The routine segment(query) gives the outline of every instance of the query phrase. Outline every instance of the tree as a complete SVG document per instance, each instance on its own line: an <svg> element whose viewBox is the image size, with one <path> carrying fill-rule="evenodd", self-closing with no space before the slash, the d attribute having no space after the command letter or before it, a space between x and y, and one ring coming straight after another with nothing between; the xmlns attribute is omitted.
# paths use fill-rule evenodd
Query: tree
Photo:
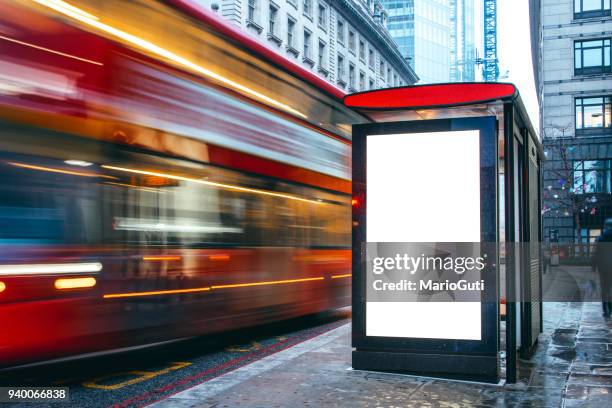
<svg viewBox="0 0 612 408"><path fill-rule="evenodd" d="M574 235L578 240L578 245L573 249L570 244L570 252L579 256L587 255L581 239L582 220L584 216L593 216L599 213L602 207L610 204L610 196L597 194L584 181L582 177L577 177L575 165L585 159L579 153L580 144L576 142L575 138L566 136L566 132L573 128L571 123L566 126L556 126L544 128L545 152L549 164L545 167L546 171L545 178L550 180L543 185L543 194L544 202L542 210L542 215L549 214L570 217L573 219Z"/></svg>

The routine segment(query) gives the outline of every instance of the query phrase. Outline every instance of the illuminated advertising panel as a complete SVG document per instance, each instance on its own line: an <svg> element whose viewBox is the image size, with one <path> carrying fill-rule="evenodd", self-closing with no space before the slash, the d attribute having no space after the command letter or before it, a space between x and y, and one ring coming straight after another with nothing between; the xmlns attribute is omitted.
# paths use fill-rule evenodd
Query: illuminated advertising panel
<svg viewBox="0 0 612 408"><path fill-rule="evenodd" d="M478 130L372 135L366 137L367 151L367 193L366 210L368 243L449 243L460 242L473 243L480 242L480 139ZM366 336L481 340L481 302L442 302L419 300L416 295L422 292L418 290L406 292L403 301L377 301L376 293L367 292L366 307ZM405 251L393 251L385 257L376 257L372 252L387 250L369 244L367 259L395 259L398 253L406 271L415 263L414 255L419 256L418 251L411 253L409 259L403 263ZM384 282L376 277L392 279L383 274L367 273L368 288L373 286L380 292Z"/></svg>
<svg viewBox="0 0 612 408"><path fill-rule="evenodd" d="M353 367L358 369L437 373L497 381L499 363L497 354L499 338L498 289L497 177L498 165L497 142L497 121L495 117L464 118L366 124L353 126L353 296Z"/></svg>

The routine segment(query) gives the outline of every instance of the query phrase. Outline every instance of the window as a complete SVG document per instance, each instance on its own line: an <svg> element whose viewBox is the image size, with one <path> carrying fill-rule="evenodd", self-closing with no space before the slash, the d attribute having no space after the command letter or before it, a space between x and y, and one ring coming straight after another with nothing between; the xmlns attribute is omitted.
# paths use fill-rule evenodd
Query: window
<svg viewBox="0 0 612 408"><path fill-rule="evenodd" d="M308 30L304 30L303 57L305 59L311 60L311 34Z"/></svg>
<svg viewBox="0 0 612 408"><path fill-rule="evenodd" d="M255 22L256 18L256 9L257 3L256 5L257 0L248 0L248 20L252 22Z"/></svg>
<svg viewBox="0 0 612 408"><path fill-rule="evenodd" d="M340 82L344 82L345 75L344 58L342 55L338 55L337 60L337 69L338 81Z"/></svg>
<svg viewBox="0 0 612 408"><path fill-rule="evenodd" d="M295 28L296 22L293 18L289 17L288 16L287 25L287 47L295 50L295 38L294 40L295 32Z"/></svg>
<svg viewBox="0 0 612 408"><path fill-rule="evenodd" d="M278 13L278 9L270 3L269 10L269 33L272 35L276 35L276 29Z"/></svg>
<svg viewBox="0 0 612 408"><path fill-rule="evenodd" d="M603 97L575 98L575 105L576 122L575 123L577 135L594 134L600 134L605 129L612 129L612 97L608 96Z"/></svg>
<svg viewBox="0 0 612 408"><path fill-rule="evenodd" d="M374 89L375 87L375 83L373 79L371 77L369 80L369 89Z"/></svg>
<svg viewBox="0 0 612 408"><path fill-rule="evenodd" d="M364 91L365 89L365 73L362 71L360 71L359 76L359 89L360 91Z"/></svg>
<svg viewBox="0 0 612 408"><path fill-rule="evenodd" d="M344 44L345 36L344 29L344 25L343 21L339 20L337 22L337 40L342 44Z"/></svg>
<svg viewBox="0 0 612 408"><path fill-rule="evenodd" d="M573 194L579 194L604 193L612 193L611 183L611 160L588 160L586 161L575 161L573 167Z"/></svg>
<svg viewBox="0 0 612 408"><path fill-rule="evenodd" d="M387 83L391 84L392 77L392 73L391 68L387 68Z"/></svg>
<svg viewBox="0 0 612 408"><path fill-rule="evenodd" d="M379 71L381 79L382 80L384 81L385 68L385 64L384 61L382 61L380 62Z"/></svg>
<svg viewBox="0 0 612 408"><path fill-rule="evenodd" d="M349 86L351 89L355 89L355 65L351 63L349 65Z"/></svg>
<svg viewBox="0 0 612 408"><path fill-rule="evenodd" d="M321 40L319 40L318 57L318 64L319 68L326 68L326 43Z"/></svg>
<svg viewBox="0 0 612 408"><path fill-rule="evenodd" d="M348 43L349 51L350 51L354 54L356 50L355 47L355 32L351 30L349 30L348 37Z"/></svg>
<svg viewBox="0 0 612 408"><path fill-rule="evenodd" d="M582 228L580 231L580 237L575 237L575 243L580 244L587 250L587 254L589 257L595 247L596 241L597 243L597 239L601 234L601 229L594 229ZM575 248L576 254L578 254L578 248Z"/></svg>
<svg viewBox="0 0 612 408"><path fill-rule="evenodd" d="M365 62L365 44L363 41L359 41L359 59Z"/></svg>
<svg viewBox="0 0 612 408"><path fill-rule="evenodd" d="M312 0L303 0L303 12L306 16L311 17L312 17Z"/></svg>
<svg viewBox="0 0 612 408"><path fill-rule="evenodd" d="M327 8L321 3L319 3L318 10L318 25L324 30L328 29L327 28Z"/></svg>
<svg viewBox="0 0 612 408"><path fill-rule="evenodd" d="M611 73L611 55L610 38L606 39L602 39L579 41L575 41L575 75L576 75Z"/></svg>
<svg viewBox="0 0 612 408"><path fill-rule="evenodd" d="M596 17L606 16L610 16L611 14L610 0L574 0L574 18L576 19Z"/></svg>
<svg viewBox="0 0 612 408"><path fill-rule="evenodd" d="M375 55L374 50L370 48L369 50L368 63L369 67L373 70L374 70L375 62Z"/></svg>
<svg viewBox="0 0 612 408"><path fill-rule="evenodd" d="M398 78L397 74L394 74L394 79L393 84L394 86L398 86Z"/></svg>

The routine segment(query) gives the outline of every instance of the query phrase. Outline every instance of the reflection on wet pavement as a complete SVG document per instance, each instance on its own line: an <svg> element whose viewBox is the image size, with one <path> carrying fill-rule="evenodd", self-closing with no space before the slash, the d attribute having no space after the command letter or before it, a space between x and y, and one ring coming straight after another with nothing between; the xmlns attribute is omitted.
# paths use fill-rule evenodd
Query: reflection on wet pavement
<svg viewBox="0 0 612 408"><path fill-rule="evenodd" d="M162 402L156 408L183 406L231 407L236 406L261 407L318 406L343 407L415 407L482 408L487 407L554 408L612 408L612 322L601 317L601 305L597 303L544 303L544 330L540 336L537 351L531 359L519 361L519 378L516 384L496 385L455 381L396 374L350 370L350 325L343 326L312 341L321 343L310 345L310 350L301 354L280 356L270 371L256 364L226 378L224 383L201 385Z"/></svg>

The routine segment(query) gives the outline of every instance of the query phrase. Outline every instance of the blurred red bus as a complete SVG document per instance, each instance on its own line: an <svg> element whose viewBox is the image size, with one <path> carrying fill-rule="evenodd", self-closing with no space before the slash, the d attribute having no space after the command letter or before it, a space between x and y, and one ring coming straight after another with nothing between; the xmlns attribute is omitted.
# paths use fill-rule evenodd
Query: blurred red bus
<svg viewBox="0 0 612 408"><path fill-rule="evenodd" d="M202 9L182 0L168 3L81 0L77 6L60 0L6 1L0 5L0 317L0 367L135 346L249 326L349 305L350 299L350 124L365 121L340 103L343 92Z"/></svg>

